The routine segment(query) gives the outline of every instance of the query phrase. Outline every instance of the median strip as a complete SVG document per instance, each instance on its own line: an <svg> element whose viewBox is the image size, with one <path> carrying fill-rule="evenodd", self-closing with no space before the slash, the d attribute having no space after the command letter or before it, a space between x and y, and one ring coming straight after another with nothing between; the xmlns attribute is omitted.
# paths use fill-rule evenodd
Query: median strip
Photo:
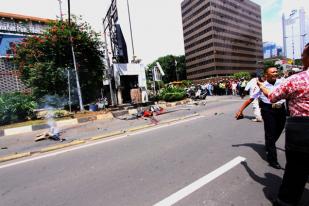
<svg viewBox="0 0 309 206"><path fill-rule="evenodd" d="M69 143L64 144L60 144L43 148L41 150L33 152L28 152L10 155L2 157L0 157L0 163L3 162L17 159L30 156L34 154L45 153L77 145L83 144L89 142L98 140L110 137L112 137L120 135L127 133L131 133L153 127L166 125L179 121L192 118L200 115L198 114L193 114L195 115L190 115L178 118L163 121L156 125L153 125L149 124L136 127L127 129L128 130L117 131L101 135L96 136L82 140L75 140Z"/></svg>

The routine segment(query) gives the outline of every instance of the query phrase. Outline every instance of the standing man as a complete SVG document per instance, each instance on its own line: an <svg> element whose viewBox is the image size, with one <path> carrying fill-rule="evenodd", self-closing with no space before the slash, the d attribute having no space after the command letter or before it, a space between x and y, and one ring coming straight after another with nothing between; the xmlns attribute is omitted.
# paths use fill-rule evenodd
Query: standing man
<svg viewBox="0 0 309 206"><path fill-rule="evenodd" d="M265 145L267 160L270 166L276 169L282 169L277 159L277 154L276 143L280 136L284 128L286 120L285 100L281 100L277 102L272 102L259 90L254 94L252 94L250 98L255 98L253 99L259 98L259 106L260 104L262 118L264 122L265 141ZM278 72L276 67L270 67L264 69L264 73L266 81L260 84L262 88L266 88L270 91L273 91L275 87L279 86L282 82L282 79L278 79Z"/></svg>
<svg viewBox="0 0 309 206"><path fill-rule="evenodd" d="M288 105L291 116L288 118L286 126L286 165L282 183L279 191L278 198L274 205L279 206L292 206L297 205L301 198L305 185L308 180L309 172L309 69L308 71L309 63L309 44L307 44L302 54L302 62L304 67L304 71L293 75L284 81L284 83L274 90L271 91L265 87L262 83L258 82L259 86L263 92L268 97L271 102L275 102L282 99L288 100Z"/></svg>

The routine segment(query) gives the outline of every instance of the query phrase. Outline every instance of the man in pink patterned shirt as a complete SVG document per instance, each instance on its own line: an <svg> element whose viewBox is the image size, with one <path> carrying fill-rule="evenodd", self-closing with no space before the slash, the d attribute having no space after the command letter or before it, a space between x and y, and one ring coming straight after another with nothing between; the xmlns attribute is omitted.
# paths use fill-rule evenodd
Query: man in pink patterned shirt
<svg viewBox="0 0 309 206"><path fill-rule="evenodd" d="M271 92L259 82L258 84L264 94L268 97L271 102L277 102L278 100L285 99L288 101L288 105L291 116L287 119L286 128L286 166L284 175L277 199L274 203L275 206L293 206L298 204L300 200L309 176L309 69L309 44L307 44L304 49L302 56L302 60L304 68L303 72L295 74L287 79L279 86Z"/></svg>

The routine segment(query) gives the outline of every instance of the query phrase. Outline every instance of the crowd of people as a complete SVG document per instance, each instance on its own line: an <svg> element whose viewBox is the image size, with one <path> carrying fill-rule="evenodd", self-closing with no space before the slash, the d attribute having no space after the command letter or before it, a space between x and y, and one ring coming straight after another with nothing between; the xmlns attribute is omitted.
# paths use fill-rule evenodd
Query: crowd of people
<svg viewBox="0 0 309 206"><path fill-rule="evenodd" d="M258 112L254 114L264 122L265 144L265 150L268 164L275 169L282 169L277 158L277 152L276 143L285 127L285 144L286 162L284 176L278 194L277 198L273 203L274 206L297 206L300 200L309 176L309 68L309 44L306 44L302 55L303 71L295 74L290 72L290 76L283 77L279 77L277 68L273 67L264 68L264 78L259 79L255 78L251 80L248 87L250 91L250 98L246 100L236 114L236 119L241 119L245 108L251 103L255 101L258 103L253 106L258 108Z"/></svg>
<svg viewBox="0 0 309 206"><path fill-rule="evenodd" d="M198 84L197 87L203 90L207 91L207 95L211 96L216 95L220 96L225 95L234 95L234 96L238 95L242 97L242 98L247 94L245 90L245 89L247 85L248 81L244 78L239 79L239 80L231 78L222 78L224 79L210 80L202 84Z"/></svg>

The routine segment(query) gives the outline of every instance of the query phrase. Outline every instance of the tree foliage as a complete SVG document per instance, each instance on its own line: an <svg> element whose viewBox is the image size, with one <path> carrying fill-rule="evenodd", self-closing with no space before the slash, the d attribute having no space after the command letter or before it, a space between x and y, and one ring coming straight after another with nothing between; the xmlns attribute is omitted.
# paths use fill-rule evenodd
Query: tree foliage
<svg viewBox="0 0 309 206"><path fill-rule="evenodd" d="M248 72L236 72L238 73L234 73L233 76L234 78L238 79L245 78L246 79L250 79L250 73Z"/></svg>
<svg viewBox="0 0 309 206"><path fill-rule="evenodd" d="M74 48L81 88L83 96L85 102L89 102L98 96L102 83L103 65L101 61L102 53L100 50L101 44L98 34L91 30L91 27L85 22L80 24L77 18L73 18L70 25L65 21L58 21L51 23L49 28L40 36L30 36L24 39L21 43L17 45L15 60L16 64L18 65L22 75L22 79L25 84L32 89L33 94L36 98L40 98L46 95L53 95L66 96L68 92L66 69L74 70L71 46L71 40ZM76 88L75 80L72 86ZM72 72L72 77L76 75ZM69 38L70 34L72 38Z"/></svg>
<svg viewBox="0 0 309 206"><path fill-rule="evenodd" d="M184 80L187 78L186 77L185 56L183 55L179 56L167 55L166 56L160 57L152 63L148 65L149 70L151 70L155 65L156 67L156 62L159 62L162 68L165 73L165 77L164 75L163 78L164 83L168 83L177 80L176 71L177 68L178 80ZM177 61L177 65L176 63Z"/></svg>
<svg viewBox="0 0 309 206"><path fill-rule="evenodd" d="M28 95L26 95L19 93L6 93L8 94L4 94L0 95L0 125L21 121L26 119L31 118L34 116L34 109L36 108L36 104L32 97Z"/></svg>

